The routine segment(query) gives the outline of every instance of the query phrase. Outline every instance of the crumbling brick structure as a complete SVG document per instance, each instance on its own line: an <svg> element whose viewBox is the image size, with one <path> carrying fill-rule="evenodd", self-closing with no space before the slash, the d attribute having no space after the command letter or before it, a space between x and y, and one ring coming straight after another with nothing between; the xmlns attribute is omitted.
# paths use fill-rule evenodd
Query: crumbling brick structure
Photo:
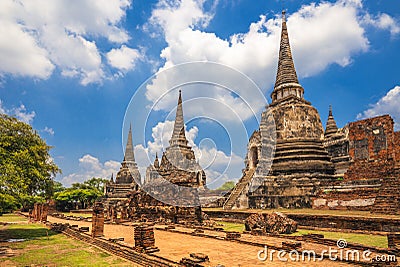
<svg viewBox="0 0 400 267"><path fill-rule="evenodd" d="M45 222L47 221L48 209L48 205L45 203L35 203L34 206L33 210L30 212L29 217L31 221L40 222Z"/></svg>
<svg viewBox="0 0 400 267"><path fill-rule="evenodd" d="M377 117L350 123L349 126L349 137L350 143L349 154L352 160L350 167L344 176L345 180L374 179L384 178L393 175L395 163L395 152L400 148L396 148L393 119L388 115L387 115Z"/></svg>
<svg viewBox="0 0 400 267"><path fill-rule="evenodd" d="M111 180L106 186L105 191L106 198L103 202L106 209L106 218L114 222L118 222L122 220L149 221L160 221L178 223L184 223L197 224L202 222L202 215L200 203L199 191L204 192L206 184L206 178L205 173L196 159L193 149L188 145L188 141L185 135L182 100L180 91L179 96L173 133L169 142L170 145L163 154L160 163L157 156L154 162L147 169L145 182L139 186L140 177L134 157L131 129L130 129L125 153L125 157L115 183Z"/></svg>
<svg viewBox="0 0 400 267"><path fill-rule="evenodd" d="M387 239L388 237L388 248L394 251L399 254L400 252L400 234L399 234L391 233L393 234L388 234Z"/></svg>
<svg viewBox="0 0 400 267"><path fill-rule="evenodd" d="M93 207L92 220L92 234L91 232L92 237L100 237L104 235L104 207L102 203L100 202L96 202Z"/></svg>
<svg viewBox="0 0 400 267"><path fill-rule="evenodd" d="M394 144L395 162L395 173L399 178L400 176L400 131L394 133Z"/></svg>
<svg viewBox="0 0 400 267"><path fill-rule="evenodd" d="M134 227L134 234L135 248L140 252L150 253L155 252L160 250L155 246L154 227L153 225L149 224L142 224Z"/></svg>

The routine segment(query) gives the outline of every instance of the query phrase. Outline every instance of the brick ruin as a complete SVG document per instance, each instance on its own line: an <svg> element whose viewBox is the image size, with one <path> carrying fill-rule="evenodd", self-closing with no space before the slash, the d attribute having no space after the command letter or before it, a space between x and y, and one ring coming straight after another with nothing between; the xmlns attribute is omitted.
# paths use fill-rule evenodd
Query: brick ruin
<svg viewBox="0 0 400 267"><path fill-rule="evenodd" d="M380 116L350 123L341 129L337 126L330 106L328 118L324 131L318 111L304 97L304 88L299 84L292 57L284 11L282 21L282 28L278 67L275 86L271 94L272 102L262 114L260 126L249 139L243 175L224 203L224 209L247 208L309 208L366 210L391 214L400 213L400 132L395 132L393 119L388 115Z"/></svg>
<svg viewBox="0 0 400 267"><path fill-rule="evenodd" d="M154 225L148 224L143 224L135 226L134 231L134 235L135 249L139 252L151 253L159 251L159 250L155 245L154 229Z"/></svg>
<svg viewBox="0 0 400 267"><path fill-rule="evenodd" d="M396 255L400 255L400 234L392 233L390 234L388 234L388 248L392 250L398 254Z"/></svg>
<svg viewBox="0 0 400 267"><path fill-rule="evenodd" d="M230 197L223 207L230 208L276 208L280 207L291 208L311 207L311 197L315 195L321 185L328 183L335 179L334 174L334 165L323 145L321 137L324 133L321 120L317 110L304 97L304 88L299 84L292 57L286 21L285 12L282 12L282 28L279 55L278 67L274 89L271 94L272 102L262 114L259 130L255 132L250 140L251 145L246 159L246 168L242 178L236 187L243 190L233 190L234 197ZM247 203L243 200L247 197Z"/></svg>
<svg viewBox="0 0 400 267"><path fill-rule="evenodd" d="M388 115L377 117L350 123L348 127L349 129L349 155L352 160L352 163L344 175L344 180L357 180L378 179L393 175L395 160L394 125L393 119Z"/></svg>
<svg viewBox="0 0 400 267"><path fill-rule="evenodd" d="M100 202L96 202L93 207L92 218L92 231L91 233L92 237L100 237L104 235L104 207L102 203Z"/></svg>
<svg viewBox="0 0 400 267"><path fill-rule="evenodd" d="M157 221L181 223L190 223L194 224L202 222L202 214L200 205L199 192L204 191L206 183L206 176L204 171L198 163L195 157L193 149L189 146L185 133L181 92L179 90L179 96L173 133L169 142L170 145L163 154L160 162L157 155L153 163L147 168L145 180L142 185L140 174L135 162L132 139L132 130L130 127L124 160L114 182L112 176L109 183L105 184L105 197L103 201L106 212L106 219L113 222L132 221Z"/></svg>
<svg viewBox="0 0 400 267"><path fill-rule="evenodd" d="M33 208L29 213L29 218L31 221L38 222L45 222L47 221L48 211L48 204L46 203L35 203Z"/></svg>

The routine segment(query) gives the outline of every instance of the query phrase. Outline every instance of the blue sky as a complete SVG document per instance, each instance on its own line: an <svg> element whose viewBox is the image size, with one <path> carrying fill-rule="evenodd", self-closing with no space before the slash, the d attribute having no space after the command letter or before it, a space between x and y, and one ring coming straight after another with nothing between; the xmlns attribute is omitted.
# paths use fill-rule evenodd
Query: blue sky
<svg viewBox="0 0 400 267"><path fill-rule="evenodd" d="M17 117L31 124L53 148L50 153L64 173L56 177L66 185L96 176L108 177L119 169L129 122L133 126L136 157L142 173L150 162L166 145L172 128L178 88L164 93L176 84L209 76L212 81L237 87L233 94L215 86L190 85L182 87L185 119L190 121L187 126L187 135L208 175L212 188L226 181L240 178L248 137L257 127L257 122L273 87L279 45L281 1L273 0L266 1L146 0L59 0L55 1L37 0L1 0L0 8L0 111ZM319 110L324 127L330 103L339 128L354 120L381 114L391 114L396 122L396 129L400 129L400 67L400 6L396 0L378 0L296 1L286 0L289 34L296 68L307 99ZM180 64L197 61L218 63L192 70L189 64L180 69ZM247 76L260 90L247 89ZM252 115L243 105L243 98L251 107ZM168 74L167 79L155 74L160 71ZM223 79L232 74L230 82Z"/></svg>

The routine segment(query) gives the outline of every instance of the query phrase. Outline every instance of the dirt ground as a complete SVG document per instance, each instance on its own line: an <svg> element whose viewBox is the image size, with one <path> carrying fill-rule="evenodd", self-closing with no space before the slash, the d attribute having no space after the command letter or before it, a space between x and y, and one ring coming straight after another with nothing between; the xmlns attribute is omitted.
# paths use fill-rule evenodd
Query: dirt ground
<svg viewBox="0 0 400 267"><path fill-rule="evenodd" d="M314 261L303 262L299 261L290 261L290 259L286 262L279 261L275 253L273 261L268 260L264 261L260 261L257 257L258 253L263 248L256 246L227 241L204 237L192 236L184 234L168 232L159 230L155 230L155 234L156 246L161 250L155 254L177 261L184 257L188 257L190 253L205 253L210 259L209 266L216 266L219 264L228 267L267 266L349 266L348 264L333 262L328 260L312 262ZM133 231L133 226L115 225L106 224L104 232L106 238L124 237L126 243L134 246ZM79 227L86 226L91 227L91 222L71 221L50 217L47 219L51 222L67 222L71 224L78 224ZM276 243L281 242L285 239L275 238L277 240L270 240L266 237L263 237L268 244L269 242ZM191 228L186 231L193 231Z"/></svg>

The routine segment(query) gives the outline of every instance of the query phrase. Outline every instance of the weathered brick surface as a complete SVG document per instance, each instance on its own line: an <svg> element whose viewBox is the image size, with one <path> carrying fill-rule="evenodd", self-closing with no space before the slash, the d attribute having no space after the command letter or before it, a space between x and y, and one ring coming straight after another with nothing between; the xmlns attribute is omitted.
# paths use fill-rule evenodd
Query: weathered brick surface
<svg viewBox="0 0 400 267"><path fill-rule="evenodd" d="M287 217L297 222L299 226L307 226L321 228L328 228L345 229L369 231L396 232L400 232L400 219L378 218L373 218L344 216L300 214L287 214ZM220 211L217 210L213 211L205 211L212 218L217 218L226 220L229 219L235 222L243 222L248 217L255 213L251 212Z"/></svg>
<svg viewBox="0 0 400 267"><path fill-rule="evenodd" d="M397 164L400 164L400 130L399 132L395 132L394 135L394 142L395 146L394 147L395 159Z"/></svg>
<svg viewBox="0 0 400 267"><path fill-rule="evenodd" d="M33 221L39 222L40 221L45 222L47 221L48 211L48 206L47 204L39 203L35 203L32 211L30 211L29 216L30 220Z"/></svg>
<svg viewBox="0 0 400 267"><path fill-rule="evenodd" d="M92 237L99 237L104 235L104 207L102 203L100 202L96 202L94 205L93 209L92 218Z"/></svg>
<svg viewBox="0 0 400 267"><path fill-rule="evenodd" d="M382 178L389 176L393 173L395 160L395 147L394 138L395 136L393 128L394 124L393 119L388 115L376 117L355 122L349 124L349 137L350 143L349 154L353 162L348 170L345 174L345 180L369 179Z"/></svg>
<svg viewBox="0 0 400 267"><path fill-rule="evenodd" d="M394 234L388 234L387 239L388 237L388 248L393 250L398 253L400 253L400 234L396 234L392 233Z"/></svg>
<svg viewBox="0 0 400 267"><path fill-rule="evenodd" d="M368 180L360 182L355 180L340 184L330 189L321 190L317 197L312 198L312 209L323 209L346 210L361 210L370 211L375 203L376 197L380 192L380 179L375 179L373 180Z"/></svg>
<svg viewBox="0 0 400 267"><path fill-rule="evenodd" d="M155 247L154 227L155 226L151 225L141 224L143 225L139 225L134 228L134 233L135 247L139 252L143 252L148 253L159 251L157 247Z"/></svg>

